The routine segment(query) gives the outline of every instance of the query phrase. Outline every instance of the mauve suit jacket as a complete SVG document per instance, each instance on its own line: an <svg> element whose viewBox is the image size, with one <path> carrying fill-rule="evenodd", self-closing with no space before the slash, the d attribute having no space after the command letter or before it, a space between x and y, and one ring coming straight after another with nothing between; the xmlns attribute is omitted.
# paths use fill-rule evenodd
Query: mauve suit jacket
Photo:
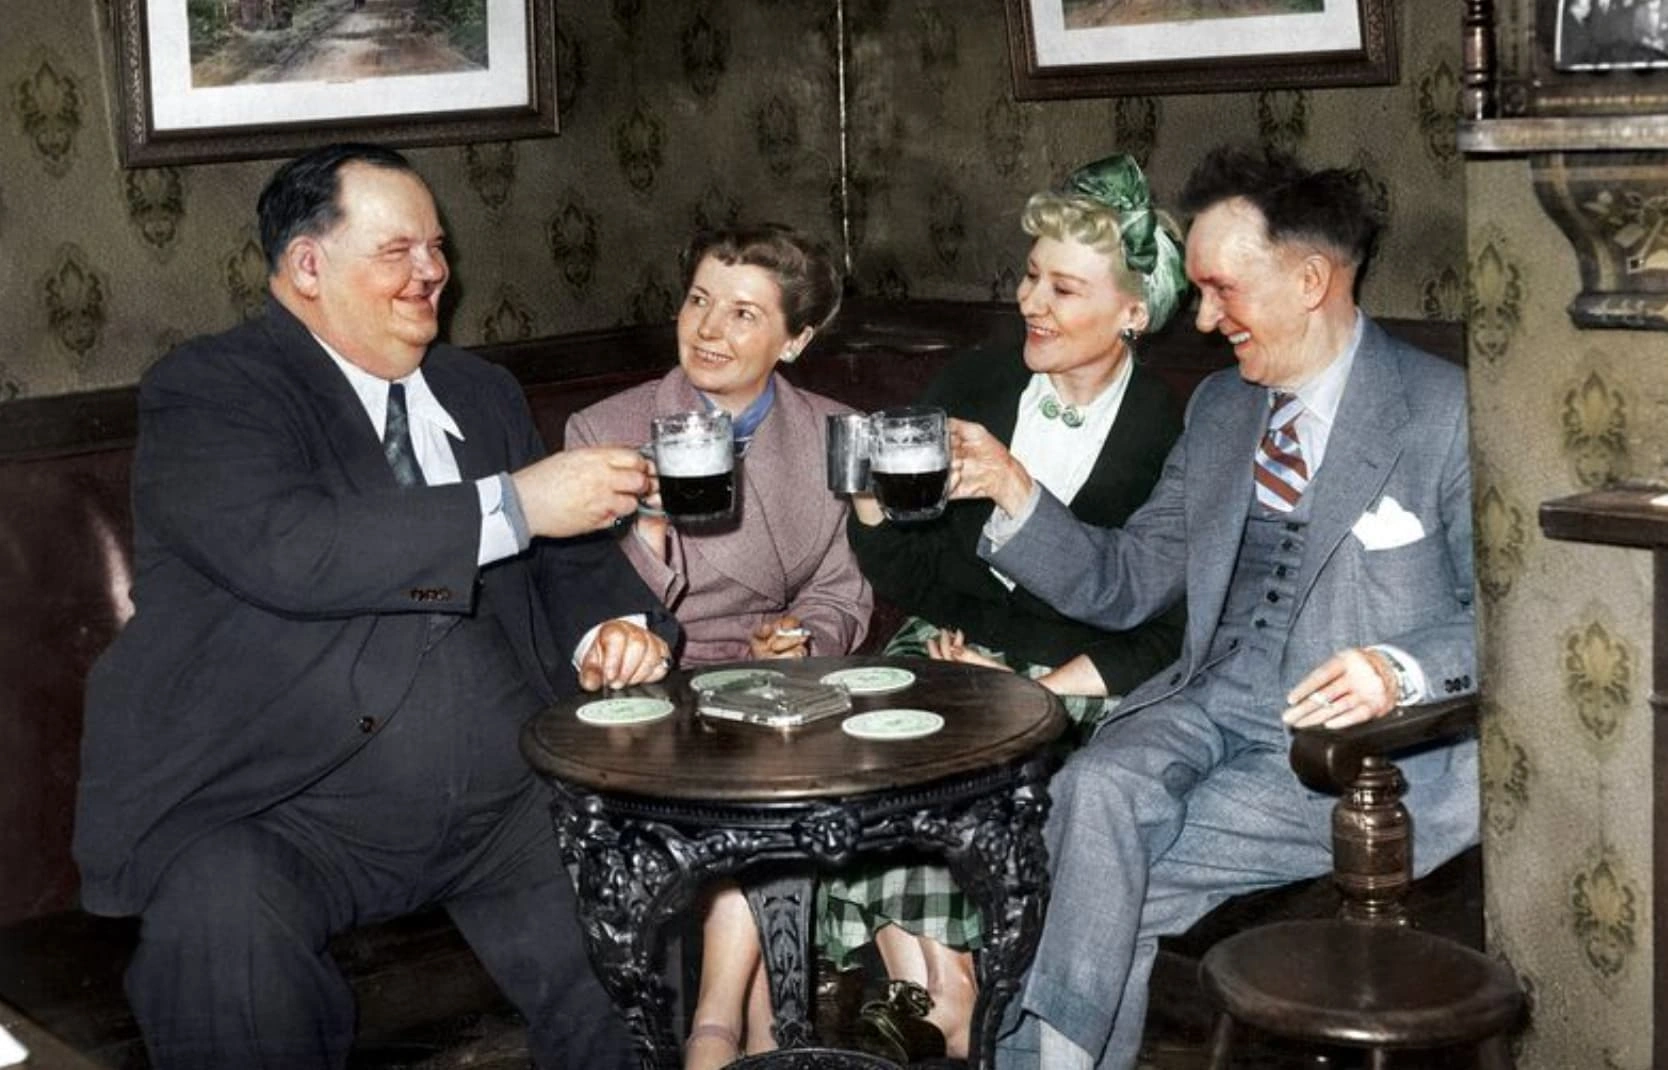
<svg viewBox="0 0 1668 1070"><path fill-rule="evenodd" d="M406 489L398 487L366 412L346 379L301 323L274 300L262 316L222 334L189 341L154 366L141 381L134 475L135 615L89 675L75 850L82 873L84 906L97 913L137 913L172 856L195 836L296 794L365 745L400 708L430 634L430 614L468 614L485 591L536 693L547 702L578 689L570 655L591 624L643 612L656 630L674 642L677 628L605 535L561 541L536 539L531 550L481 569L476 564L481 515L473 479L521 467L546 453L518 384L509 373L457 348L435 344L423 363L424 378L466 437L451 440L462 483Z"/></svg>
<svg viewBox="0 0 1668 1070"><path fill-rule="evenodd" d="M739 467L740 523L721 531L689 533L669 528L669 560L658 559L626 525L619 538L627 556L653 592L671 608L684 632L683 664L699 665L749 658L749 632L762 622L790 613L810 629L812 655L844 654L857 647L865 635L874 599L845 537L846 501L825 489L825 414L851 411L836 402L796 388L777 375L774 407L758 428ZM569 446L647 443L653 416L704 409L703 398L677 367L660 380L632 388L572 415L564 437Z"/></svg>
<svg viewBox="0 0 1668 1070"><path fill-rule="evenodd" d="M1282 693L1341 648L1381 643L1398 646L1420 662L1432 701L1469 692L1475 687L1471 489L1465 385L1462 370L1394 339L1368 319L1319 471L1309 487L1311 516L1301 567L1298 602L1279 668ZM1126 696L1120 717L1176 694L1207 667L1212 637L1225 603L1251 504L1253 456L1268 416L1267 391L1227 369L1199 385L1189 404L1185 428L1149 501L1118 530L1082 525L1045 492L1035 513L998 551L983 543L987 559L1066 613L1108 628L1126 628L1185 598L1187 623L1181 658ZM1408 803L1419 819L1418 860L1421 871L1475 840L1478 803L1475 744L1468 740L1398 760L1410 786ZM1400 528L1391 545L1371 548L1377 534Z"/></svg>

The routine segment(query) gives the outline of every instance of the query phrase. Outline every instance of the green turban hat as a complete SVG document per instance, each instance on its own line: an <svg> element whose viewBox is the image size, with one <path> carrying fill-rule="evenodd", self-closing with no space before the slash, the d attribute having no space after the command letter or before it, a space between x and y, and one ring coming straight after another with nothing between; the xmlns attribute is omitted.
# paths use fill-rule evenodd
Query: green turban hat
<svg viewBox="0 0 1668 1070"><path fill-rule="evenodd" d="M1173 315L1188 287L1182 250L1152 208L1147 182L1137 162L1127 154L1117 154L1080 167L1066 179L1062 192L1084 196L1106 207L1117 215L1126 265L1141 276L1149 318L1149 330L1157 330Z"/></svg>

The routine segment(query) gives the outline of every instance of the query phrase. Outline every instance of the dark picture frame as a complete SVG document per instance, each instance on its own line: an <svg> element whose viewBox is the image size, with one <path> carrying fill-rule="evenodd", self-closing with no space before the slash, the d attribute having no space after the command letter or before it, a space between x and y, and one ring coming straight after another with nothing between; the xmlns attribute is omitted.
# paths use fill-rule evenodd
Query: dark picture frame
<svg viewBox="0 0 1668 1070"><path fill-rule="evenodd" d="M464 73L426 73L345 82L276 81L250 86L202 88L194 85L188 44L180 44L186 0L111 0L114 37L119 150L124 167L135 168L287 156L333 141L360 140L407 147L555 136L559 131L556 91L555 0L487 0L487 17L503 20L484 68ZM320 115L305 114L318 101L329 102Z"/></svg>
<svg viewBox="0 0 1668 1070"><path fill-rule="evenodd" d="M1607 3L1602 0L1557 0L1552 29L1553 66L1559 71L1599 71L1655 69L1668 67L1668 4L1661 0L1638 0L1633 4Z"/></svg>
<svg viewBox="0 0 1668 1070"><path fill-rule="evenodd" d="M1231 16L1136 27L1103 26L1092 30L1060 29L1066 0L1006 0L1009 48L1016 98L1030 100L1112 96L1133 96L1392 84L1399 80L1394 0L1325 0L1326 16L1346 18L1353 7L1358 31L1351 41L1322 36L1309 48L1201 55L1165 51L1164 47L1137 50L1140 33L1211 28L1208 23L1235 23L1236 29L1247 24ZM1283 41L1303 43L1302 33L1280 33L1283 28L1271 19L1270 26ZM1231 41L1240 35L1217 32L1208 34L1215 42ZM1167 32L1161 40L1186 40L1186 36ZM1062 51L1073 53L1068 60L1050 54ZM1272 19L1300 19L1304 16L1282 15ZM1120 40L1132 43L1128 50L1119 47ZM1290 27L1306 26L1294 20Z"/></svg>

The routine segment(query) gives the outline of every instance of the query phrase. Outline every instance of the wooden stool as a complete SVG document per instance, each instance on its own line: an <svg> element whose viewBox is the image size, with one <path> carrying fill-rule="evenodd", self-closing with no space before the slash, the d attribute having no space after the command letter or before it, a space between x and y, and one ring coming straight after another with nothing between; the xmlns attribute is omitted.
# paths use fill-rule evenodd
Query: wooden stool
<svg viewBox="0 0 1668 1070"><path fill-rule="evenodd" d="M1228 1069L1236 1022L1287 1038L1366 1050L1370 1070L1386 1070L1390 1051L1476 1045L1479 1070L1509 1070L1513 1066L1505 1035L1521 1011L1523 998L1509 969L1455 941L1396 925L1327 919L1273 923L1224 939L1206 954L1199 969L1204 990L1220 1011L1212 1044L1212 1070Z"/></svg>

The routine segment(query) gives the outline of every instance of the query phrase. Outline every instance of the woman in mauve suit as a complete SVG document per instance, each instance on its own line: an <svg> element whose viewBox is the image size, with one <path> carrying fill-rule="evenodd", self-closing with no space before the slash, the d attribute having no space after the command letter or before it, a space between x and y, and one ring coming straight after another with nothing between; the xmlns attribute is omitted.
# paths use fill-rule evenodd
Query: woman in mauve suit
<svg viewBox="0 0 1668 1070"><path fill-rule="evenodd" d="M677 319L678 366L659 380L636 387L574 414L566 428L567 446L647 443L652 417L679 412L721 409L731 415L737 453L738 520L728 526L679 528L643 511L620 534L621 546L638 572L676 616L685 635L679 663L696 666L739 660L849 654L864 638L872 608L872 593L846 540L847 503L824 489L825 416L850 410L828 399L795 388L775 373L777 363L793 361L838 309L841 277L823 248L789 227L765 223L697 235L683 257L685 297ZM702 977L684 1062L688 1070L723 1066L741 1054L772 1049L770 1003L755 926L745 898L734 884L724 884L711 898L704 925Z"/></svg>

